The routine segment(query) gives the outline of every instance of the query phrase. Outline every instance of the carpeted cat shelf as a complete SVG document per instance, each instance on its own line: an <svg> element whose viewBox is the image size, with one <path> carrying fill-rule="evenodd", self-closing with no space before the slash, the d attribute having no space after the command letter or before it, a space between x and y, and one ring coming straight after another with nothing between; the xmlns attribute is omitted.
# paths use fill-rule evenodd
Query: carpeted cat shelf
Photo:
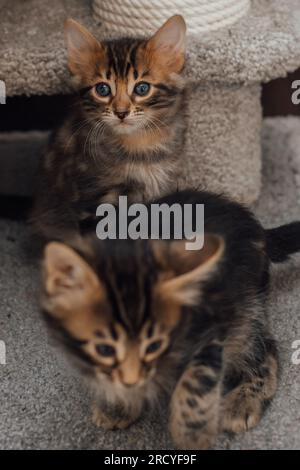
<svg viewBox="0 0 300 470"><path fill-rule="evenodd" d="M180 13L185 17L188 28L188 48L186 70L189 99L187 121L186 151L183 157L183 184L224 192L243 202L250 203L257 199L260 188L261 166L261 135L262 113L260 101L261 83L287 74L300 66L300 2L296 0L175 0L93 0L93 9L85 0L55 0L5 1L0 3L1 15L1 32L0 79L5 81L8 95L55 94L69 92L70 88L63 37L63 22L66 17L72 17L86 26L99 38L123 35L148 35L157 29L172 14ZM6 136L0 138L0 167L9 156L3 154L1 140L5 139L5 149L9 147ZM14 177L11 173L11 192L17 192L17 187L13 188ZM6 174L6 192L9 179ZM0 176L0 194L2 184Z"/></svg>

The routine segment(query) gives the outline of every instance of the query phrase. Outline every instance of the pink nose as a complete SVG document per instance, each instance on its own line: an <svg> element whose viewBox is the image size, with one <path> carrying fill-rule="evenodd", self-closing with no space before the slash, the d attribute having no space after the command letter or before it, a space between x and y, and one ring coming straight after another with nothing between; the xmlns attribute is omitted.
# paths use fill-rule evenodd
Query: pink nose
<svg viewBox="0 0 300 470"><path fill-rule="evenodd" d="M116 116L121 120L123 120L129 113L129 111L115 111Z"/></svg>

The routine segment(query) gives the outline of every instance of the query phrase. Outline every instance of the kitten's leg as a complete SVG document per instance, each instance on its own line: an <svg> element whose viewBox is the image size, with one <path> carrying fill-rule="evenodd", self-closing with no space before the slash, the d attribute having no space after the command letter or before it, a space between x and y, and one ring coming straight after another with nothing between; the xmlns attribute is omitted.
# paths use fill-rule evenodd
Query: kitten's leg
<svg viewBox="0 0 300 470"><path fill-rule="evenodd" d="M181 449L206 449L212 447L218 433L222 370L222 346L217 342L213 342L206 346L196 355L191 363L180 379L171 398L170 431L173 439L177 447Z"/></svg>
<svg viewBox="0 0 300 470"><path fill-rule="evenodd" d="M256 426L260 420L266 407L275 394L277 386L277 382L278 362L274 340L265 340L266 349L263 360L253 368L253 363L248 363L249 372L244 370L241 375L242 379L241 383L228 393L223 400L222 423L222 430L235 433L246 431Z"/></svg>
<svg viewBox="0 0 300 470"><path fill-rule="evenodd" d="M108 430L119 429L124 429L128 427L136 421L140 416L142 409L142 404L138 400L134 405L133 403L129 405L119 402L114 403L102 402L94 401L92 407L92 420L95 425L103 428Z"/></svg>

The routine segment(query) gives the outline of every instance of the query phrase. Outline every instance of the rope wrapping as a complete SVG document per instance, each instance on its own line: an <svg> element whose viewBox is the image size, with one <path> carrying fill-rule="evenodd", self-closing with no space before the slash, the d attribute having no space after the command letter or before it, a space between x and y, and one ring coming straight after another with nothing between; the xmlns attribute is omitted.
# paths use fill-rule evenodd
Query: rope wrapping
<svg viewBox="0 0 300 470"><path fill-rule="evenodd" d="M188 28L188 33L195 34L211 31L214 31L232 24L246 14L250 6L250 0L93 0L93 11L95 19L101 22L104 27L108 32L119 35L140 36L144 36L155 31L171 16L175 14L183 14Z"/></svg>

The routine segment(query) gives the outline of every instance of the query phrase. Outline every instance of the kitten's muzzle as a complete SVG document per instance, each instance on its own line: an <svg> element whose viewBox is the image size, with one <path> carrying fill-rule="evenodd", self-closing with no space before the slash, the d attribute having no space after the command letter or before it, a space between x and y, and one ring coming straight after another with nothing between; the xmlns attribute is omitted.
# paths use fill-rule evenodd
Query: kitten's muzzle
<svg viewBox="0 0 300 470"><path fill-rule="evenodd" d="M134 383L126 383L122 382L122 385L126 388L133 388L139 385L139 384L138 382Z"/></svg>
<svg viewBox="0 0 300 470"><path fill-rule="evenodd" d="M118 110L114 111L116 116L122 121L123 120L129 115L129 111L128 110L124 111L116 111Z"/></svg>

